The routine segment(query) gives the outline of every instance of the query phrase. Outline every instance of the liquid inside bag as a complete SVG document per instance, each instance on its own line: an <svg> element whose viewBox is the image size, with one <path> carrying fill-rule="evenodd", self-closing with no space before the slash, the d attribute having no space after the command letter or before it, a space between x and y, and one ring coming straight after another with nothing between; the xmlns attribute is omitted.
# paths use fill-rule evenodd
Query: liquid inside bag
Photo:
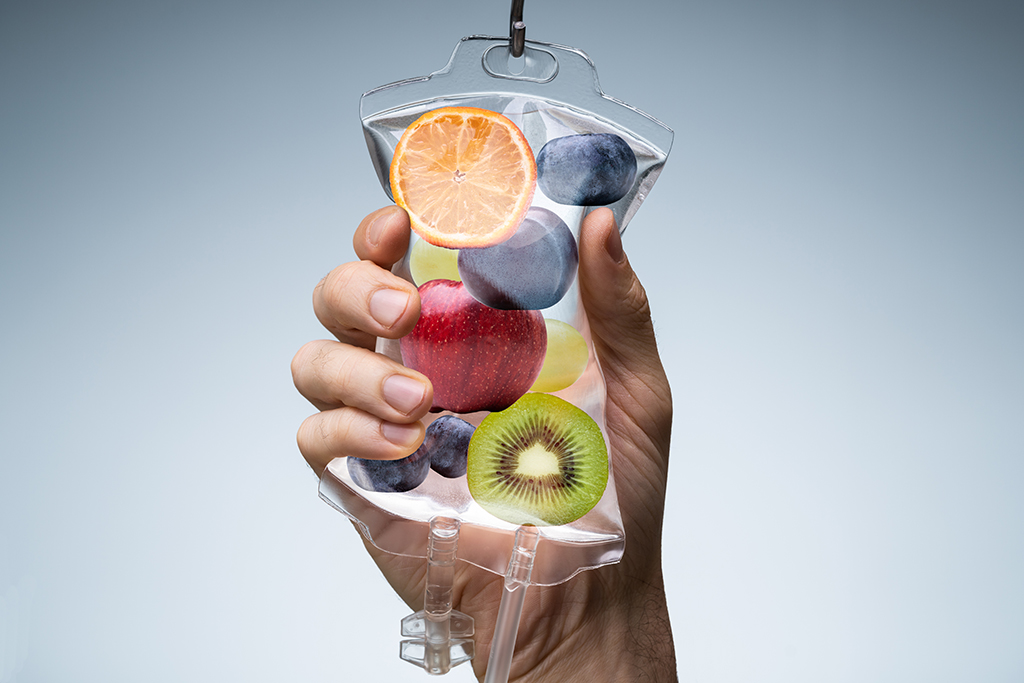
<svg viewBox="0 0 1024 683"><path fill-rule="evenodd" d="M531 583L555 585L583 570L619 561L625 540L615 492L615 452L605 426L605 386L576 279L580 225L588 210L608 205L623 231L654 183L669 153L673 132L658 121L601 93L593 65L581 51L530 40L521 59L511 59L508 39L477 36L462 39L447 66L433 75L391 84L363 94L361 116L370 155L387 196L423 208L422 230L415 225L408 252L393 272L419 286L422 304L421 325L403 340L380 339L376 350L429 376L435 388L435 406L423 421L428 429L424 447L398 470L337 457L328 467L320 483L320 496L355 521L366 537L380 549L399 555L426 557L426 524L437 515L461 520L459 558L498 574L505 574L513 535L520 524L536 524L541 533ZM496 237L458 234L462 247L445 246L447 223L430 218L437 202L419 197L430 184L391 187L403 172L391 169L394 158L412 163L434 142L431 131L468 120L494 126L512 136L475 154L479 165L497 168L503 153L520 162L495 192L518 192L493 220L506 232ZM516 486L526 487L535 506L497 499ZM473 205L471 194L443 207L442 214ZM519 466L492 465L485 455L506 462L514 450ZM462 182L458 168L440 173L444 182ZM474 143L460 143L460 151L438 143L435 147L457 156ZM591 455L604 449L608 473L594 471L603 464ZM429 175L438 159L428 158L416 172ZM555 451L572 453L555 465L548 461ZM418 143L402 137L415 127ZM531 438L541 439L543 448L531 450ZM492 201L475 210L487 212L497 204ZM525 470L529 485L517 480Z"/></svg>

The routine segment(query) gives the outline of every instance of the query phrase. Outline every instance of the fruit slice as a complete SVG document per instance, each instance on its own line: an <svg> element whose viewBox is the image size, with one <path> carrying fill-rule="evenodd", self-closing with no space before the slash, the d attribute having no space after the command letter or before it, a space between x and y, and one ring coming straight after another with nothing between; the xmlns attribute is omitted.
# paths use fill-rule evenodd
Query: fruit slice
<svg viewBox="0 0 1024 683"><path fill-rule="evenodd" d="M471 495L478 504L493 515L509 523L547 526L567 524L583 516L598 503L606 487L609 473L607 449L600 428L585 412L560 398L547 394L532 393L524 396L507 410L487 416L476 430L469 444L467 482Z"/></svg>
<svg viewBox="0 0 1024 683"><path fill-rule="evenodd" d="M406 129L395 150L390 170L390 182L394 201L408 212L413 230L430 243L451 248L482 247L500 243L513 235L530 205L535 190L537 173L533 153L521 131L505 116L488 110L466 107L443 107L424 114Z"/></svg>
<svg viewBox="0 0 1024 683"><path fill-rule="evenodd" d="M562 321L554 319L546 319L547 343L544 361L539 376L530 391L537 392L556 392L571 386L581 376L587 365L589 357L587 344L582 335L572 326Z"/></svg>

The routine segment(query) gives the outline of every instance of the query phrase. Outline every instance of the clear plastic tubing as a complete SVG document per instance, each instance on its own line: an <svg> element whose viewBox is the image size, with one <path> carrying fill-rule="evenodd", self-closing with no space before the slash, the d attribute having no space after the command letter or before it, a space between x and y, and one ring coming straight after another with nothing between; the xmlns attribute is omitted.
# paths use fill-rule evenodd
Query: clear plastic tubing
<svg viewBox="0 0 1024 683"><path fill-rule="evenodd" d="M538 528L531 526L522 526L516 532L513 551L507 570L493 638L484 683L507 683L509 677L512 659L526 592L529 585L539 538Z"/></svg>
<svg viewBox="0 0 1024 683"><path fill-rule="evenodd" d="M429 542L429 559L424 600L425 624L425 640L430 660L425 668L431 673L446 673L451 665L449 658L450 624L455 558L459 532L459 521L451 518L436 517L431 520Z"/></svg>

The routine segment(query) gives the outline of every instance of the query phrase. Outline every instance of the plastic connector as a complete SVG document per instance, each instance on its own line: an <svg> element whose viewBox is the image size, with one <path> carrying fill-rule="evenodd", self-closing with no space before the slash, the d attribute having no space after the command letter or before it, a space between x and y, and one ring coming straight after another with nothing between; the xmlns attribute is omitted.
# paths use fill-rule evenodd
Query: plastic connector
<svg viewBox="0 0 1024 683"><path fill-rule="evenodd" d="M408 639L401 641L400 658L422 668L430 675L442 675L458 664L471 660L474 654L474 621L472 617L452 609L452 596L454 573L460 526L460 520L446 517L433 517L429 528L426 584L424 592L424 608L402 619L402 636Z"/></svg>

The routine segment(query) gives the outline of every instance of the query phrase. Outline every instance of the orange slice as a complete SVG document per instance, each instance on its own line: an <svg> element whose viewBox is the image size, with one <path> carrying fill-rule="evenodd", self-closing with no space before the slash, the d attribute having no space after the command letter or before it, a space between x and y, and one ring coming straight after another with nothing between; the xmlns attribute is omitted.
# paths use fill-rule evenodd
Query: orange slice
<svg viewBox="0 0 1024 683"><path fill-rule="evenodd" d="M513 236L530 206L536 185L536 166L533 153L520 129L505 116L488 110L466 107L444 107L426 113L408 127L395 150L390 172L390 182L394 201L408 212L412 228L425 240L435 245L451 248L484 247L499 243Z"/></svg>

